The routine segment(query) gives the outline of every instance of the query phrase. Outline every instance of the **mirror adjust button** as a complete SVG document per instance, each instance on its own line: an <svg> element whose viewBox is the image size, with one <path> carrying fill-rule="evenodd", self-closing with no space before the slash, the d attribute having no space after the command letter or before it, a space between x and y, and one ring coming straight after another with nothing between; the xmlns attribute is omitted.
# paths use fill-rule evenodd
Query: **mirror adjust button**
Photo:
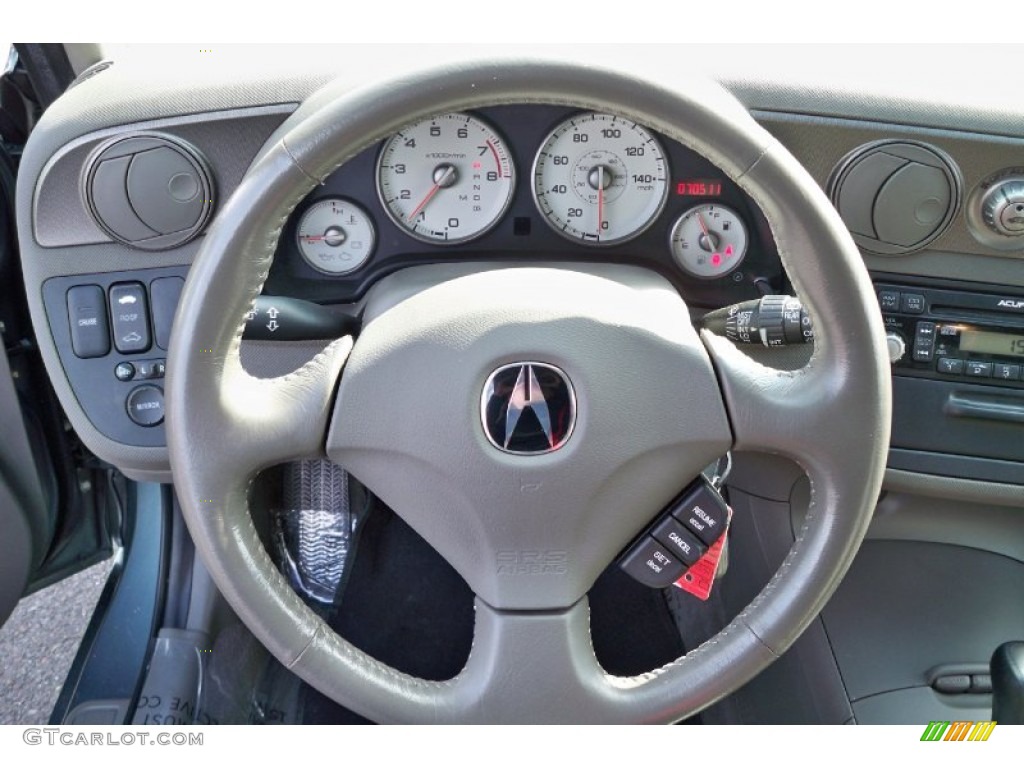
<svg viewBox="0 0 1024 768"><path fill-rule="evenodd" d="M82 358L104 357L110 350L110 340L108 320L103 289L96 285L73 286L67 293L67 305L72 348L76 356Z"/></svg>
<svg viewBox="0 0 1024 768"><path fill-rule="evenodd" d="M133 389L126 401L126 408L129 416L135 424L145 427L151 427L160 424L164 418L164 404L163 393L160 388L153 385L146 384Z"/></svg>
<svg viewBox="0 0 1024 768"><path fill-rule="evenodd" d="M135 363L135 379L149 379L162 378L165 374L165 360L140 360Z"/></svg>
<svg viewBox="0 0 1024 768"><path fill-rule="evenodd" d="M651 537L645 537L632 548L620 561L620 566L625 572L644 585L653 588L665 588L670 586L684 574L686 567L673 555L669 549Z"/></svg>
<svg viewBox="0 0 1024 768"><path fill-rule="evenodd" d="M109 294L109 302L112 320L114 343L117 350L122 353L142 352L150 348L150 337L147 298L144 286L140 283L123 283L111 286Z"/></svg>
<svg viewBox="0 0 1024 768"><path fill-rule="evenodd" d="M652 532L653 536L667 547L687 566L693 565L707 551L704 545L680 523L671 516L667 516L663 521L656 526Z"/></svg>
<svg viewBox="0 0 1024 768"><path fill-rule="evenodd" d="M672 515L681 522L707 546L714 544L726 528L727 508L722 498L705 484L701 483L698 487L684 497L681 502L673 507L671 511Z"/></svg>

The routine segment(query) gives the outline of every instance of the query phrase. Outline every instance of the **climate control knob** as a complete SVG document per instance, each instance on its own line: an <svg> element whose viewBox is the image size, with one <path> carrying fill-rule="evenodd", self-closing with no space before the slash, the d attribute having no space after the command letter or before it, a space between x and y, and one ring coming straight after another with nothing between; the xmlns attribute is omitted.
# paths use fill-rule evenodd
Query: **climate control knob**
<svg viewBox="0 0 1024 768"><path fill-rule="evenodd" d="M903 358L906 352L906 343L902 335L895 331L889 331L886 335L886 346L890 363L894 364Z"/></svg>
<svg viewBox="0 0 1024 768"><path fill-rule="evenodd" d="M1024 237L1024 177L1015 176L1005 178L992 185L982 198L982 218L986 225L996 233L1005 237Z"/></svg>

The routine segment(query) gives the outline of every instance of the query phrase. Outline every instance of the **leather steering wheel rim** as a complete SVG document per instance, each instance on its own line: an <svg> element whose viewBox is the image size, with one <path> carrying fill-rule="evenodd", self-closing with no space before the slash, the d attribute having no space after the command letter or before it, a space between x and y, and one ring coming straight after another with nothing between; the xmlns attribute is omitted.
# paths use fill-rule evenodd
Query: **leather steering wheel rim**
<svg viewBox="0 0 1024 768"><path fill-rule="evenodd" d="M695 713L744 684L786 650L821 610L850 565L867 528L884 471L891 413L890 378L880 316L861 256L827 198L801 165L721 87L704 81L671 83L655 72L641 79L595 67L556 62L511 60L445 66L343 94L298 122L254 164L215 220L190 271L175 319L167 376L168 442L179 500L196 547L216 583L244 623L285 666L331 698L380 722L673 722ZM265 281L282 228L292 211L313 188L348 159L418 118L488 105L527 102L555 103L623 115L676 140L711 160L748 193L769 220L784 265L816 324L816 345L810 364L798 371L782 372L756 364L721 337L701 333L700 355L711 362L728 419L727 437L730 447L779 453L798 461L811 479L812 501L803 527L786 561L754 601L719 634L677 661L639 677L621 678L604 673L593 657L586 597L556 610L520 610L514 601L496 607L478 597L474 646L464 671L450 681L434 682L408 676L371 658L339 637L298 598L267 556L249 514L247 493L258 470L295 458L323 456L341 371L354 346L351 338L338 339L298 371L277 379L255 380L241 368L239 349L244 317Z"/></svg>

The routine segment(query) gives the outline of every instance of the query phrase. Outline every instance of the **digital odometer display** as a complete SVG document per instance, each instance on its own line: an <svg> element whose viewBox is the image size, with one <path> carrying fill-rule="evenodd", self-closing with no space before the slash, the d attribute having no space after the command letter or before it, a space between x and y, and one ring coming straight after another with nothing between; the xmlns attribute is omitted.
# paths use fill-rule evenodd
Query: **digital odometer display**
<svg viewBox="0 0 1024 768"><path fill-rule="evenodd" d="M718 179L684 179L676 182L676 193L678 196L695 197L717 197L721 195L722 191L722 181Z"/></svg>
<svg viewBox="0 0 1024 768"><path fill-rule="evenodd" d="M986 331L968 330L961 330L959 349L963 351L1005 356L1024 357L1024 335L1015 335Z"/></svg>

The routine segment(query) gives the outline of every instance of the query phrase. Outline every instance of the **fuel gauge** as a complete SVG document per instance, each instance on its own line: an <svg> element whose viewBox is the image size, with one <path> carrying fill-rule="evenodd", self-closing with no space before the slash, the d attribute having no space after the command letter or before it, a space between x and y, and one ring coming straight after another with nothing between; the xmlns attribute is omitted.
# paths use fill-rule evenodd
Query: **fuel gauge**
<svg viewBox="0 0 1024 768"><path fill-rule="evenodd" d="M707 279L720 277L733 272L742 262L747 252L748 236L745 225L737 212L729 207L715 203L697 205L683 214L672 228L670 239L670 245L673 257L682 269L695 277Z"/></svg>

